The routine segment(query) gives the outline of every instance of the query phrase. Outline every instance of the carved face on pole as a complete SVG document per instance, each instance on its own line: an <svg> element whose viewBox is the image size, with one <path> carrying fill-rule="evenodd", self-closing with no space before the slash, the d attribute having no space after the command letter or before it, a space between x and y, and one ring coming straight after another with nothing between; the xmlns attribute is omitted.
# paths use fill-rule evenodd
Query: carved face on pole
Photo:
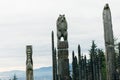
<svg viewBox="0 0 120 80"><path fill-rule="evenodd" d="M26 64L26 80L33 80L33 67L32 54L32 46L30 44L28 47L27 45L26 53L27 57Z"/></svg>
<svg viewBox="0 0 120 80"><path fill-rule="evenodd" d="M27 46L27 59L26 63L27 65L29 58L31 62L31 64L33 64L32 57L32 50L31 46Z"/></svg>
<svg viewBox="0 0 120 80"><path fill-rule="evenodd" d="M33 66L31 62L31 59L28 59L27 64L27 69L29 70L33 70Z"/></svg>
<svg viewBox="0 0 120 80"><path fill-rule="evenodd" d="M61 38L62 36L64 40L67 40L67 23L65 17L65 15L59 15L58 19L57 20L57 36L59 41Z"/></svg>

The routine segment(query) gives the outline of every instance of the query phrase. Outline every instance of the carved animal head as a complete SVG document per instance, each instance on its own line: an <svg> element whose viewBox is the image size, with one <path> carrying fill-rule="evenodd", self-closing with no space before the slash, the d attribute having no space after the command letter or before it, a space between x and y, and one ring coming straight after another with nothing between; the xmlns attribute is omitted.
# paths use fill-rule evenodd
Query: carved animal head
<svg viewBox="0 0 120 80"><path fill-rule="evenodd" d="M27 64L27 66L26 66L28 70L32 70L33 68L33 64L31 63L31 59L28 59Z"/></svg>
<svg viewBox="0 0 120 80"><path fill-rule="evenodd" d="M65 15L59 15L58 19L57 20L57 29L67 29L67 24L66 20Z"/></svg>
<svg viewBox="0 0 120 80"><path fill-rule="evenodd" d="M61 39L62 36L64 40L67 40L67 22L65 16L66 15L59 15L58 19L57 20L57 34L58 40L62 40Z"/></svg>
<svg viewBox="0 0 120 80"><path fill-rule="evenodd" d="M56 21L60 22L64 22L66 19L65 20L65 15L59 15L58 20Z"/></svg>

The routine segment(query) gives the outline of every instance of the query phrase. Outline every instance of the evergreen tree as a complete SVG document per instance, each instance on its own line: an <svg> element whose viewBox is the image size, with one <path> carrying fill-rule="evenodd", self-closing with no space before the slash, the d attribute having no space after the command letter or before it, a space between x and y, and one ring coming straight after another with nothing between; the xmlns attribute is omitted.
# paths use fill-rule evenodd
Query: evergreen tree
<svg viewBox="0 0 120 80"><path fill-rule="evenodd" d="M17 80L18 78L17 79L16 74L14 74L13 80Z"/></svg>
<svg viewBox="0 0 120 80"><path fill-rule="evenodd" d="M91 77L92 79L90 80L106 80L106 64L105 57L104 53L102 49L97 48L97 45L93 42L95 41L92 41L92 45L90 51L89 49L90 55L90 60L91 74L92 74Z"/></svg>
<svg viewBox="0 0 120 80"><path fill-rule="evenodd" d="M74 50L72 54L73 59L72 66L73 78L73 80L78 80L79 78L79 73L77 61L77 57L75 56L74 55Z"/></svg>
<svg viewBox="0 0 120 80"><path fill-rule="evenodd" d="M92 80L96 80L96 69L95 60L97 51L97 47L95 43L93 42L95 41L92 41L92 45L90 51L89 49L90 55L90 60L91 66L91 70L92 76L91 74L92 78L91 76Z"/></svg>
<svg viewBox="0 0 120 80"><path fill-rule="evenodd" d="M99 60L99 64L101 71L101 80L106 80L106 64L105 57L104 53L102 49L98 49L98 54Z"/></svg>

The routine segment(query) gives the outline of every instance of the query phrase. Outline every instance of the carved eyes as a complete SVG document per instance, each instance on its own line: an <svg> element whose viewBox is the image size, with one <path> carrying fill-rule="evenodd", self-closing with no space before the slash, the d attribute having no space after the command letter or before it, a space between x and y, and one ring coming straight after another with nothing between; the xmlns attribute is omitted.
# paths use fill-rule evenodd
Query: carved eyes
<svg viewBox="0 0 120 80"><path fill-rule="evenodd" d="M61 29L63 30L59 29L60 33L62 31L68 31L65 29Z"/></svg>
<svg viewBox="0 0 120 80"><path fill-rule="evenodd" d="M59 16L65 16L65 14L61 15L60 13Z"/></svg>

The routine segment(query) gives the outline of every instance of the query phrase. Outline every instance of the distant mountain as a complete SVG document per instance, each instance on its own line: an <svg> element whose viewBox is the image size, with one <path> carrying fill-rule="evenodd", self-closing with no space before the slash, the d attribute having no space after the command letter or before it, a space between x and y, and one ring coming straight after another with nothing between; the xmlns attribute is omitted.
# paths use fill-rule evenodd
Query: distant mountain
<svg viewBox="0 0 120 80"><path fill-rule="evenodd" d="M34 80L52 80L52 67L51 66L49 67L44 67L36 69L34 69ZM18 70L14 70L12 71L0 72L0 80L6 80L13 79L14 74L16 74L16 76L18 79L19 80L26 80L26 73L27 72ZM68 66L70 67L70 74L72 70L72 65Z"/></svg>
<svg viewBox="0 0 120 80"><path fill-rule="evenodd" d="M52 67L41 67L43 68L35 69L34 72L34 80L52 80ZM14 74L16 74L16 75L18 79L19 80L26 80L26 76L25 78L26 74L26 73L27 72L18 70L14 70L12 71L0 72L0 80L6 80L13 79Z"/></svg>
<svg viewBox="0 0 120 80"><path fill-rule="evenodd" d="M35 69L34 72L34 79L37 80L52 80L52 67L41 67L43 68Z"/></svg>

